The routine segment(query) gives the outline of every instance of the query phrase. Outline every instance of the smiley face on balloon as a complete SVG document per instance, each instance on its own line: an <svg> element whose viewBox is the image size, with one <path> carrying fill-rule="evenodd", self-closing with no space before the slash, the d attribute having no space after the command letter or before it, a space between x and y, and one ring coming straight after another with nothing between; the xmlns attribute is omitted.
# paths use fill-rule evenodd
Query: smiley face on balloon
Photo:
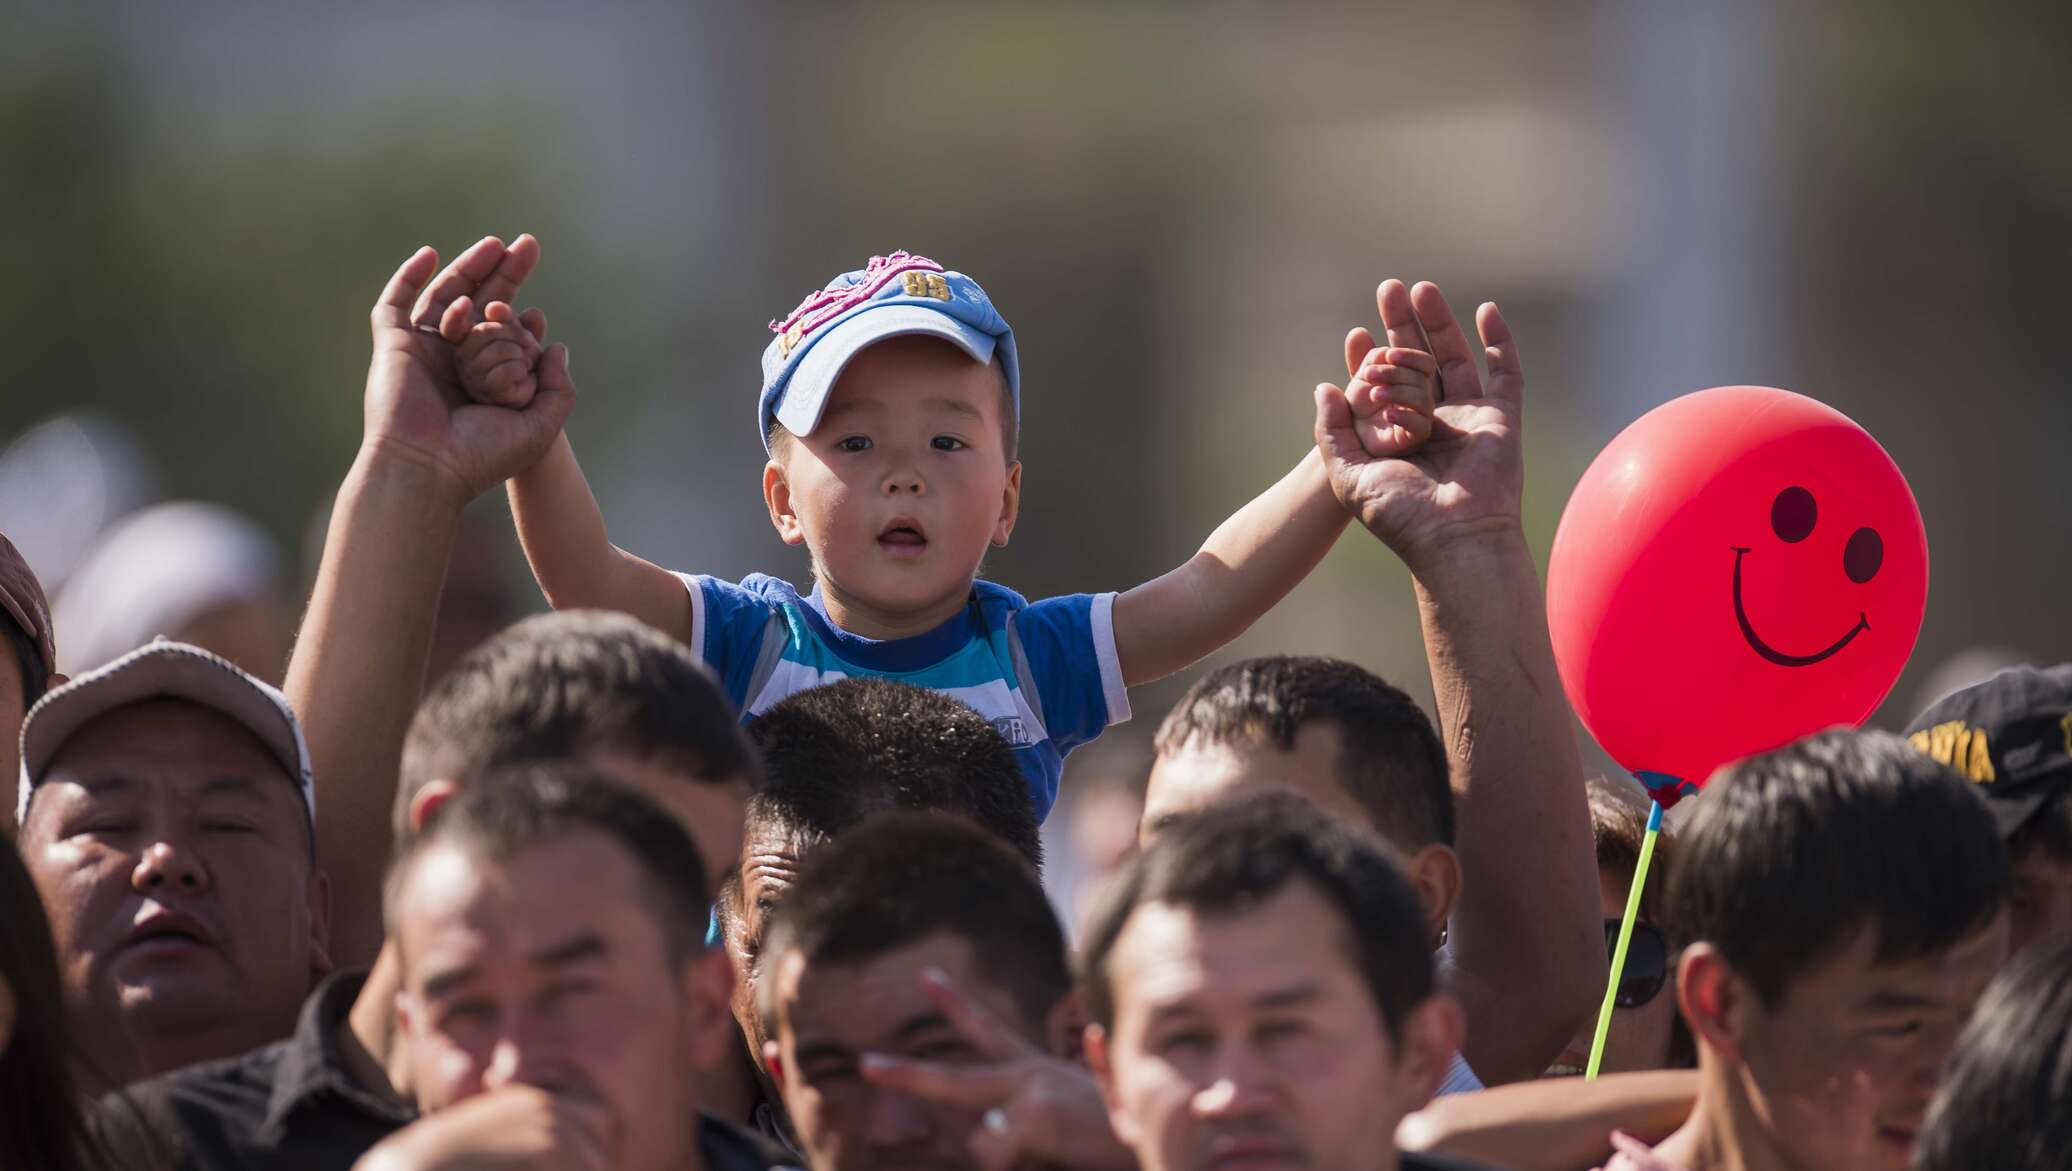
<svg viewBox="0 0 2072 1171"><path fill-rule="evenodd" d="M1889 455L1852 420L1815 400L1773 388L1742 386L1699 391L1651 411L1614 439L1581 479L1560 522L1549 571L1549 620L1558 664L1569 701L1606 750L1623 766L1662 786L1666 803L1702 784L1718 766L1832 725L1861 723L1889 692L1914 645L1925 609L1928 570L1925 532L1912 493Z"/></svg>

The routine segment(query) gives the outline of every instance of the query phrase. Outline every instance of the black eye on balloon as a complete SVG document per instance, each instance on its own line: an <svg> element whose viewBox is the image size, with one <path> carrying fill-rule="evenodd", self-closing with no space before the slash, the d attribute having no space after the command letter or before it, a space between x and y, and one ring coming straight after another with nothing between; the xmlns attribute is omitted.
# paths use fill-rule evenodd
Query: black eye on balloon
<svg viewBox="0 0 2072 1171"><path fill-rule="evenodd" d="M1803 540L1811 534L1817 522L1817 505L1811 492L1802 487L1792 486L1780 492L1773 503L1771 520L1776 536L1788 543L1795 543Z"/></svg>
<svg viewBox="0 0 2072 1171"><path fill-rule="evenodd" d="M1850 538L1845 548L1844 567L1848 576L1858 584L1866 583L1874 577L1882 566L1882 539L1874 529L1866 527L1857 530Z"/></svg>

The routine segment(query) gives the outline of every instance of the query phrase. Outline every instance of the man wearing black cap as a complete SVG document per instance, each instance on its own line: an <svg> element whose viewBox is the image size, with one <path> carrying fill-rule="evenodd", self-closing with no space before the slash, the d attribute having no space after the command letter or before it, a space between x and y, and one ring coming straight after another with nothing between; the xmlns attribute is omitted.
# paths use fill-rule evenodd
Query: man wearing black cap
<svg viewBox="0 0 2072 1171"><path fill-rule="evenodd" d="M2013 943L2016 951L2037 940L2072 935L2072 677L2072 663L2046 668L2016 667L1936 701L1907 727L1909 742L1964 776L1986 799L2014 866Z"/></svg>
<svg viewBox="0 0 2072 1171"><path fill-rule="evenodd" d="M50 692L30 711L22 727L18 844L50 915L84 1083L103 1090L199 1061L229 1056L288 1033L310 985L327 971L327 882L312 860L312 784L302 734L282 695L225 661L196 647L159 640Z"/></svg>

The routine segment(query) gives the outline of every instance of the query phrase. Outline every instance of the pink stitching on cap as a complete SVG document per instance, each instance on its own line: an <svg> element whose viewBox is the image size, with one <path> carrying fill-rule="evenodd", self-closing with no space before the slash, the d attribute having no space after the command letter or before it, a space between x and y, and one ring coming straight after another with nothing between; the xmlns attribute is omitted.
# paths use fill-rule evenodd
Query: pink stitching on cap
<svg viewBox="0 0 2072 1171"><path fill-rule="evenodd" d="M797 324L801 338L861 302L870 299L888 282L900 273L913 270L946 271L941 265L929 259L900 250L886 256L871 256L859 283L831 285L810 295L784 319L768 323L772 332L782 335Z"/></svg>

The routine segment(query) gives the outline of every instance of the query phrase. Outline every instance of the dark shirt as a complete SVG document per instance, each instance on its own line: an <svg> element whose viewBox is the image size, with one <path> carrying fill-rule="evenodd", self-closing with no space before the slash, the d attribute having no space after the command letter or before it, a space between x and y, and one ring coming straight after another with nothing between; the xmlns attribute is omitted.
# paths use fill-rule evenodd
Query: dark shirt
<svg viewBox="0 0 2072 1171"><path fill-rule="evenodd" d="M366 979L365 971L330 976L305 1002L292 1036L235 1058L193 1066L131 1086L104 1098L95 1113L94 1128L115 1166L189 1171L347 1171L367 1150L417 1118L414 1105L397 1100L389 1086L363 1087L347 1070L337 1037ZM787 1157L752 1134L708 1116L699 1117L699 1147L708 1171L783 1171Z"/></svg>
<svg viewBox="0 0 2072 1171"><path fill-rule="evenodd" d="M416 1118L415 1106L397 1100L387 1085L369 1090L347 1072L337 1035L366 979L366 971L334 973L307 998L292 1036L236 1057L192 1066L136 1084L102 1099L94 1119L96 1132L121 1165L166 1166L184 1171L346 1171L365 1150Z"/></svg>

